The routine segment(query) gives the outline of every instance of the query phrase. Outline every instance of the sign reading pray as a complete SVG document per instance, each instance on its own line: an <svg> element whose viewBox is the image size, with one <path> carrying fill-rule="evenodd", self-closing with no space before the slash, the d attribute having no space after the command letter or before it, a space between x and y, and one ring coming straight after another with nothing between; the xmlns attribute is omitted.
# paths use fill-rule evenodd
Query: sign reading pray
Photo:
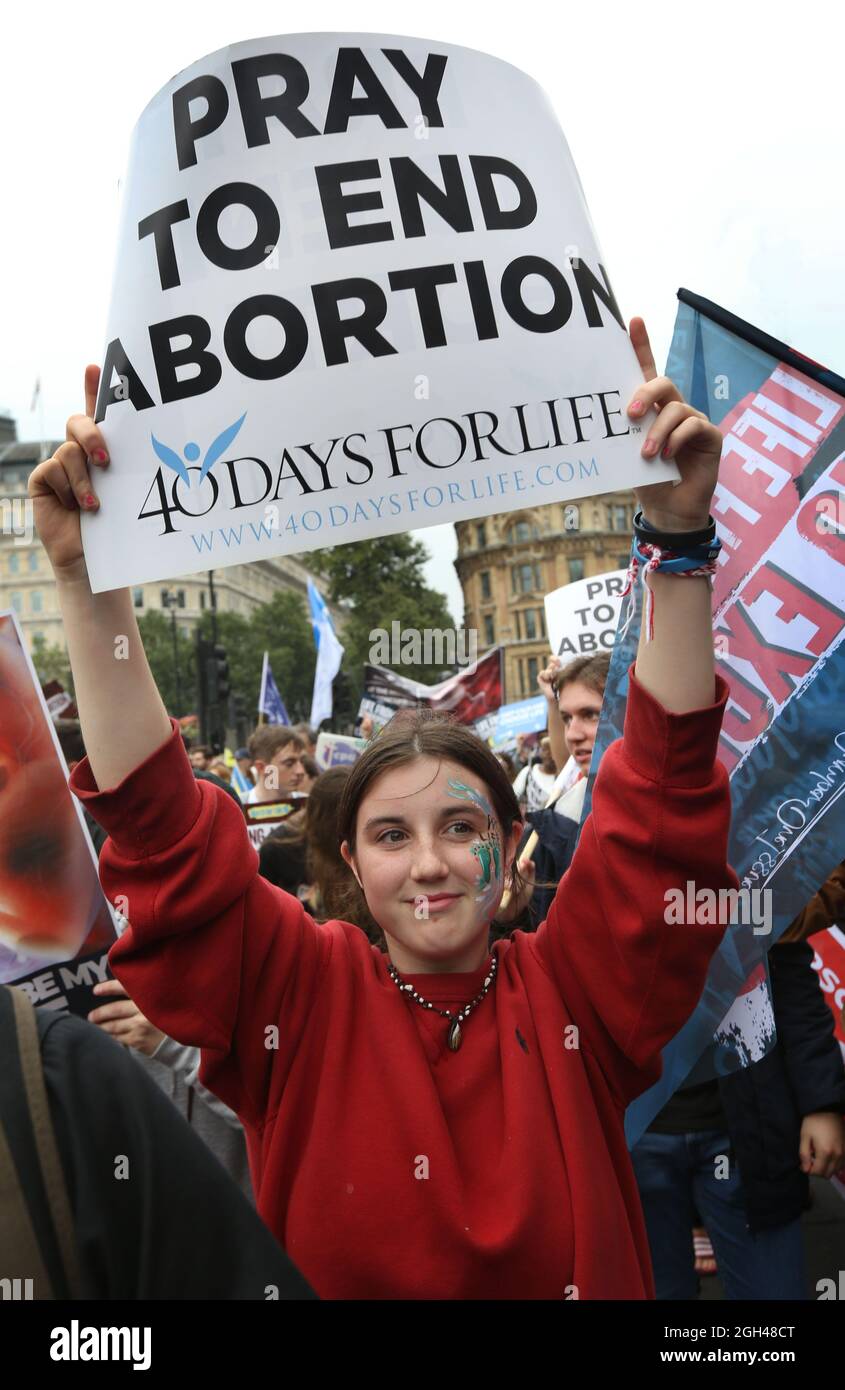
<svg viewBox="0 0 845 1390"><path fill-rule="evenodd" d="M143 111L132 138L96 415L109 446L111 467L99 481L102 509L82 519L86 557L94 591L559 500L678 476L674 464L640 458L643 424L629 424L625 410L641 378L563 133L542 90L524 72L480 52L427 41L375 36L316 34L254 40L217 51L172 79Z"/></svg>

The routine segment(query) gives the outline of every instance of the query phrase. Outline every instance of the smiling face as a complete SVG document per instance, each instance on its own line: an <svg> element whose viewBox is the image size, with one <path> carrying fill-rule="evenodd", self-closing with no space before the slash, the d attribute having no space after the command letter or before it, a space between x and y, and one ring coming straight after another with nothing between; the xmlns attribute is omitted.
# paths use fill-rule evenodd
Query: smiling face
<svg viewBox="0 0 845 1390"><path fill-rule="evenodd" d="M401 973L458 972L477 970L487 957L489 924L498 906L522 828L518 822L505 837L485 783L466 768L450 760L422 756L379 775L364 795L357 811L355 851L344 841L341 851L362 887L371 913L385 934L391 959Z"/></svg>
<svg viewBox="0 0 845 1390"><path fill-rule="evenodd" d="M586 773L590 764L598 723L603 701L603 695L578 681L571 681L562 686L559 691L558 704L564 726L564 732L568 751L575 759L581 772Z"/></svg>

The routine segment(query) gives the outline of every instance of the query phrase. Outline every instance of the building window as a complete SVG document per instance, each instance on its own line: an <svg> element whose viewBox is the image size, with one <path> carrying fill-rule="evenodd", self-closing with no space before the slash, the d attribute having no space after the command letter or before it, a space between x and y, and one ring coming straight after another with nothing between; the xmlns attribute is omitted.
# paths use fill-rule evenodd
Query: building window
<svg viewBox="0 0 845 1390"><path fill-rule="evenodd" d="M30 572L37 572L39 568L39 557L37 551L30 551L28 559L28 567Z"/></svg>
<svg viewBox="0 0 845 1390"><path fill-rule="evenodd" d="M34 589L31 593L31 611L34 613L39 613L43 611L42 592Z"/></svg>
<svg viewBox="0 0 845 1390"><path fill-rule="evenodd" d="M484 616L484 627L485 643L488 647L494 645L495 641L494 618L489 614Z"/></svg>
<svg viewBox="0 0 845 1390"><path fill-rule="evenodd" d="M511 568L512 584L512 592L516 594L521 593L528 593L540 590L541 586L540 566L538 562L518 565Z"/></svg>
<svg viewBox="0 0 845 1390"><path fill-rule="evenodd" d="M201 589L199 595L199 605L201 610L204 610L206 606L206 593L204 589Z"/></svg>
<svg viewBox="0 0 845 1390"><path fill-rule="evenodd" d="M484 571L480 573L481 589L481 596L482 600L489 600L491 597L491 583L490 572Z"/></svg>
<svg viewBox="0 0 845 1390"><path fill-rule="evenodd" d="M17 574L20 570L20 556L14 552L9 558L9 574Z"/></svg>
<svg viewBox="0 0 845 1390"><path fill-rule="evenodd" d="M528 685L528 693L535 693L537 685L539 659L536 657L529 657L527 663Z"/></svg>
<svg viewBox="0 0 845 1390"><path fill-rule="evenodd" d="M184 589L177 590L177 606L180 608L185 608L186 604L186 597Z"/></svg>
<svg viewBox="0 0 845 1390"><path fill-rule="evenodd" d="M569 561L569 576L570 582L580 580L584 578L584 563L583 559L577 558L571 558Z"/></svg>
<svg viewBox="0 0 845 1390"><path fill-rule="evenodd" d="M476 525L476 543L479 548L485 548L487 545L486 524L482 522L477 524Z"/></svg>
<svg viewBox="0 0 845 1390"><path fill-rule="evenodd" d="M18 591L12 592L11 600L13 609L16 614L21 614L23 609L23 595Z"/></svg>
<svg viewBox="0 0 845 1390"><path fill-rule="evenodd" d="M611 531L624 531L628 529L628 512L625 505L616 505L608 506L608 526Z"/></svg>
<svg viewBox="0 0 845 1390"><path fill-rule="evenodd" d="M135 608L142 608L144 605L144 591L142 587L133 588L133 603Z"/></svg>
<svg viewBox="0 0 845 1390"><path fill-rule="evenodd" d="M536 639L538 635L536 620L536 615L534 610L529 609L523 611L522 614L525 638L530 639Z"/></svg>
<svg viewBox="0 0 845 1390"><path fill-rule="evenodd" d="M524 543L532 538L532 533L536 530L526 521L522 520L515 523L511 532L511 539L512 543Z"/></svg>

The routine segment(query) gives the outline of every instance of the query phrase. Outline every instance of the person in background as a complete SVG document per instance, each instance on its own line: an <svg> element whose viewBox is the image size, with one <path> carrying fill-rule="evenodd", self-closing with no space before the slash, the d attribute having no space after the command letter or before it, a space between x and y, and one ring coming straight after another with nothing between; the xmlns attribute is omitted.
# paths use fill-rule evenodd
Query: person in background
<svg viewBox="0 0 845 1390"><path fill-rule="evenodd" d="M243 778L251 787L255 785L252 766L252 759L247 748L243 747L236 751L235 756L236 764Z"/></svg>
<svg viewBox="0 0 845 1390"><path fill-rule="evenodd" d="M190 762L194 770L205 771L209 770L209 764L212 757L212 753L210 748L204 745L195 745L190 748L189 755Z"/></svg>
<svg viewBox="0 0 845 1390"><path fill-rule="evenodd" d="M694 1239L695 1210L700 1214L717 1260L719 1274L728 1300L802 1300L808 1297L800 1216L808 1203L809 1175L830 1178L845 1161L845 1072L831 1016L820 989L808 944L777 942L768 955L777 1042L763 1058L732 1073L678 1089L631 1151L647 1227L658 1300L694 1299L698 1291Z"/></svg>
<svg viewBox="0 0 845 1390"><path fill-rule="evenodd" d="M110 979L94 985L93 992L101 1002L88 1015L88 1020L131 1050L141 1066L170 1099L196 1134L208 1147L249 1200L254 1200L243 1128L234 1112L199 1082L200 1052L198 1048L185 1046L168 1037L145 1017L117 980Z"/></svg>
<svg viewBox="0 0 845 1390"><path fill-rule="evenodd" d="M307 911L312 912L312 890L308 880L305 839L302 833L283 823L265 838L259 848L259 873L269 882L289 893L303 903Z"/></svg>
<svg viewBox="0 0 845 1390"><path fill-rule="evenodd" d="M517 775L517 769L511 756L505 752L500 752L495 755L508 776L512 784L515 780Z"/></svg>
<svg viewBox="0 0 845 1390"><path fill-rule="evenodd" d="M521 771L530 764L534 750L530 740L530 736L523 734L516 735L516 745L513 757L514 766L517 772Z"/></svg>
<svg viewBox="0 0 845 1390"><path fill-rule="evenodd" d="M520 894L509 900L497 919L499 929L511 930L516 926L529 930L535 929L547 914L559 882L569 865L575 850L586 792L587 780L610 664L610 653L576 658L562 668L557 657L551 657L537 681L549 704L549 741L564 765L571 756L578 768L576 781L560 795L554 805L529 812L526 816L530 829L519 848L519 865L523 881ZM534 832L538 836L529 861L522 857Z"/></svg>
<svg viewBox="0 0 845 1390"><path fill-rule="evenodd" d="M209 765L208 770L211 774L217 777L228 785L231 785L231 769L223 758L218 758L212 760Z"/></svg>
<svg viewBox="0 0 845 1390"><path fill-rule="evenodd" d="M15 1139L0 1187L0 1219L7 1234L1 1251L4 1277L33 1276L36 1300L253 1300L311 1298L315 1296L247 1200L137 1062L103 1030L73 1016L35 1008L16 989L0 985L0 1047L6 1083L0 1096L0 1128L12 1106ZM36 1055L46 1094L47 1113L36 1118L30 1109L32 1089L23 1079L18 1037L35 1030ZM36 1248L26 1239L25 1223L6 1221L15 1204L16 1185L29 1212ZM43 1170L53 1135L58 1167Z"/></svg>
<svg viewBox="0 0 845 1390"><path fill-rule="evenodd" d="M589 770L610 664L610 653L605 652L576 658L562 667L559 658L552 656L538 678L538 685L548 704L548 725L553 754L559 766L563 766L570 756L574 759L581 774L585 775Z"/></svg>
<svg viewBox="0 0 845 1390"><path fill-rule="evenodd" d="M513 789L519 801L521 809L528 811L540 810L545 805L554 785L558 770L553 755L549 738L544 736L540 741L538 759L522 769L518 774L513 784Z"/></svg>
<svg viewBox="0 0 845 1390"><path fill-rule="evenodd" d="M247 800L250 805L283 800L288 793L304 791L305 773L301 758L306 749L301 739L289 726L265 724L258 727L251 736L248 743L248 751L255 771L256 783Z"/></svg>
<svg viewBox="0 0 845 1390"><path fill-rule="evenodd" d="M305 777L302 790L310 794L316 781L321 775L321 770L313 757L306 753L303 756L302 761Z"/></svg>
<svg viewBox="0 0 845 1390"><path fill-rule="evenodd" d="M836 866L817 892L779 938L776 949L769 957L770 969L773 963L781 979L786 972L787 983L791 972L800 985L809 990L805 975L798 975L799 968L806 965L807 956L798 955L789 949L793 944L804 942L817 933L845 920L845 861ZM830 1127L823 1115L811 1114L802 1122L800 1134L802 1170L811 1174L827 1176L818 1165L824 1154L823 1137L819 1129L830 1131ZM713 1246L706 1230L697 1217L693 1232L696 1274L716 1274L717 1266ZM810 991L810 1017L818 1016L821 1037L824 1032L814 993ZM751 1171L748 1176L752 1192L759 1175ZM731 1096L731 1078L726 1078L722 1089L727 1089L730 1104ZM696 1092L694 1088L686 1088L680 1093L694 1099ZM716 1116L721 1122L725 1111L723 1106L716 1111ZM845 1030L845 1008L839 1025ZM803 1100L807 1103L806 1087L802 1087ZM783 1115L789 1114L790 1107L782 1106ZM812 1160L813 1167L806 1167L808 1160ZM816 968L815 961L811 961L814 972Z"/></svg>
<svg viewBox="0 0 845 1390"><path fill-rule="evenodd" d="M292 726L293 731L299 738L303 746L304 752L313 759L316 752L317 733L306 723L302 722Z"/></svg>

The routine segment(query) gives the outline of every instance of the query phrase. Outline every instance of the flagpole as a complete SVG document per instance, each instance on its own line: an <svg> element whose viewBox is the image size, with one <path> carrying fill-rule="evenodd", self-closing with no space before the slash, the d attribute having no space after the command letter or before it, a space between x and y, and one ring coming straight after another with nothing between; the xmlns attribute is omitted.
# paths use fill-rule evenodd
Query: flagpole
<svg viewBox="0 0 845 1390"><path fill-rule="evenodd" d="M264 721L264 707L266 688L266 678L269 652L265 650L263 658L260 691L258 704L259 708L258 726L260 727Z"/></svg>

